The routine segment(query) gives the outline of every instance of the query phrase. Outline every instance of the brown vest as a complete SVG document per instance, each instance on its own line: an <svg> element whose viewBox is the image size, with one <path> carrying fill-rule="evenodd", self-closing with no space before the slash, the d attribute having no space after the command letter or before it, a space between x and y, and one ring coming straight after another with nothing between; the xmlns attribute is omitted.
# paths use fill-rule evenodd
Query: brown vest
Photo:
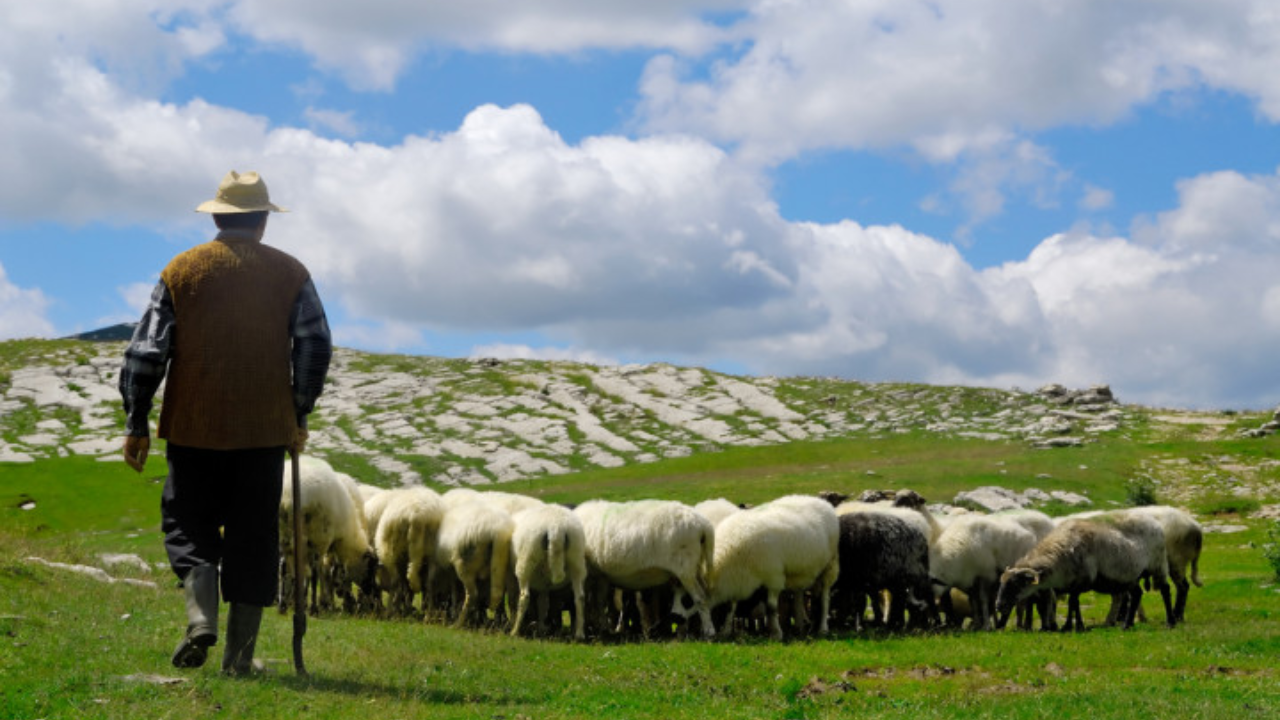
<svg viewBox="0 0 1280 720"><path fill-rule="evenodd" d="M292 393L291 340L288 327L298 293L309 276L304 266L290 255L252 240L213 240L174 257L161 276L173 299L175 322L171 357L157 434L178 445L221 450L281 446L291 443L297 422Z"/></svg>

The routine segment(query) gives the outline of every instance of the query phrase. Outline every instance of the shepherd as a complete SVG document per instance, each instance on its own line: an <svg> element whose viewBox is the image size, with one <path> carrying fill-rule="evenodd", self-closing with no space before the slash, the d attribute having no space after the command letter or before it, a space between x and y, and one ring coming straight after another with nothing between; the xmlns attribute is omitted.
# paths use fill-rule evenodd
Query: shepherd
<svg viewBox="0 0 1280 720"><path fill-rule="evenodd" d="M161 381L166 381L157 435L166 441L168 473L161 500L162 533L171 568L183 584L187 628L170 661L176 668L202 667L218 635L219 592L229 605L222 673L235 676L250 674L263 608L273 603L278 593L279 541L278 519L286 455L302 453L307 439L307 418L322 390L333 350L325 312L306 267L294 257L261 242L270 212L287 212L270 201L266 185L257 172L230 172L222 179L215 198L199 205L195 211L211 214L219 231L214 239L173 257L163 271L125 353L119 384L126 416L125 461L141 474L150 450L149 414Z"/></svg>

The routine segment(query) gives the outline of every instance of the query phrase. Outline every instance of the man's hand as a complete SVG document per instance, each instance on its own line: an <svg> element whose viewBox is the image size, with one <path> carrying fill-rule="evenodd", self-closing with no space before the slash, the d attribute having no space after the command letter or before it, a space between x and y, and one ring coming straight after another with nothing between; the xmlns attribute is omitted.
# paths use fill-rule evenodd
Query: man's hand
<svg viewBox="0 0 1280 720"><path fill-rule="evenodd" d="M127 464L138 473L142 473L149 453L150 445L150 436L127 436L124 443L123 454Z"/></svg>
<svg viewBox="0 0 1280 720"><path fill-rule="evenodd" d="M304 428L300 427L296 429L293 441L288 448L289 455L296 457L301 455L305 449L306 444L308 437L308 431Z"/></svg>

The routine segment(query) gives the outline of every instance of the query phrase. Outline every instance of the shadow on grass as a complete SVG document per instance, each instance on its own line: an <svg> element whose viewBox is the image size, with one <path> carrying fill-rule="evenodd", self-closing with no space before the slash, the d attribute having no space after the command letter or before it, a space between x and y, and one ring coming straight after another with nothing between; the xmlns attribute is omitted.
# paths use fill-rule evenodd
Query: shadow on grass
<svg viewBox="0 0 1280 720"><path fill-rule="evenodd" d="M270 682L301 693L316 692L336 694L365 699L377 697L389 700L401 701L408 700L443 705L481 704L500 706L510 706L536 704L537 699L507 692L496 695L480 692L463 692L435 687L409 686L395 685L360 679L333 677L315 674L300 677L290 671L289 674L269 674L242 679L251 682Z"/></svg>

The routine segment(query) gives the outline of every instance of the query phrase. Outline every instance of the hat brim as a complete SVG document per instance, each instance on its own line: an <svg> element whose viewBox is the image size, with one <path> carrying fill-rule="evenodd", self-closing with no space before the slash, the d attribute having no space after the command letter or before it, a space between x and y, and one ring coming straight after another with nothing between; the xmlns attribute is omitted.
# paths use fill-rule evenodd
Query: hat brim
<svg viewBox="0 0 1280 720"><path fill-rule="evenodd" d="M216 214L231 214L266 211L273 212L289 212L288 209L278 206L272 203L266 203L262 205L247 207L234 205L217 200L208 200L195 208L196 212Z"/></svg>

